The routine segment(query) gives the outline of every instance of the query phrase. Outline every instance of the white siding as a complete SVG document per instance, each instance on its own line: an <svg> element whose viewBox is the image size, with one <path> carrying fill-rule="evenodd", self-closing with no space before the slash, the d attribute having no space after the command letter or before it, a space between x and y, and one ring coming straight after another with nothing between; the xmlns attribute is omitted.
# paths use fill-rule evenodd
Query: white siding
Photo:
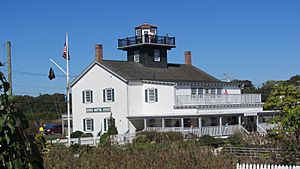
<svg viewBox="0 0 300 169"><path fill-rule="evenodd" d="M73 131L79 130L83 132L83 118L94 118L94 130L92 133L95 137L102 128L103 131L103 124L104 118L109 118L110 113L86 113L86 108L107 107L111 107L112 116L115 118L115 122L119 133L124 133L129 129L127 117L127 85L122 81L116 77L99 66L95 64L72 88L72 99L73 127ZM109 103L103 102L103 88L114 88L115 101ZM88 89L93 90L93 103L82 103L82 91Z"/></svg>
<svg viewBox="0 0 300 169"><path fill-rule="evenodd" d="M140 100L143 100L143 114L146 115L164 115L173 114L174 112L173 105L174 107L174 86L169 85L149 84L143 84L143 98ZM145 90L148 89L157 89L158 91L158 102L145 102Z"/></svg>

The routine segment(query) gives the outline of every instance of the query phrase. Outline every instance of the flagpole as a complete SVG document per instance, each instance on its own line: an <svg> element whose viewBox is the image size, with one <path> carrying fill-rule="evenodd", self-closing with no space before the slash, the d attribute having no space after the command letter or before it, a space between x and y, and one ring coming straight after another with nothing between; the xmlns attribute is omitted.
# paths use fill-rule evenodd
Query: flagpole
<svg viewBox="0 0 300 169"><path fill-rule="evenodd" d="M71 143L71 131L70 126L71 128L70 123L70 91L69 74L69 52L68 37L68 33L66 33L66 65L67 73L66 71L67 80L66 84L67 102L67 110L68 126L68 144L70 147Z"/></svg>

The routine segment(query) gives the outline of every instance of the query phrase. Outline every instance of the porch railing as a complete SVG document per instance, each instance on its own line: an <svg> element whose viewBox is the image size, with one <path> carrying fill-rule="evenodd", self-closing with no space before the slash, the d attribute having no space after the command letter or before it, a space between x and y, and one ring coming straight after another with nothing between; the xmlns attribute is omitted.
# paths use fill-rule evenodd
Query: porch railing
<svg viewBox="0 0 300 169"><path fill-rule="evenodd" d="M222 94L216 95L218 94L214 95L176 95L175 104L178 105L203 105L222 104L237 104L256 103L261 103L261 95L259 94Z"/></svg>
<svg viewBox="0 0 300 169"><path fill-rule="evenodd" d="M139 36L129 37L121 39L118 39L118 46L119 48L127 46L135 45L140 44L144 44L146 43L151 44L155 44L166 45L175 46L175 37L164 36L150 35L142 35L144 36Z"/></svg>
<svg viewBox="0 0 300 169"><path fill-rule="evenodd" d="M173 131L177 132L181 132L184 136L191 133L192 134L198 137L200 137L204 135L217 136L226 136L234 134L236 131L240 130L240 126L238 125L224 125L222 126L214 126L196 127L192 127L194 128L188 127L148 127L143 130L146 131L151 131L166 132Z"/></svg>

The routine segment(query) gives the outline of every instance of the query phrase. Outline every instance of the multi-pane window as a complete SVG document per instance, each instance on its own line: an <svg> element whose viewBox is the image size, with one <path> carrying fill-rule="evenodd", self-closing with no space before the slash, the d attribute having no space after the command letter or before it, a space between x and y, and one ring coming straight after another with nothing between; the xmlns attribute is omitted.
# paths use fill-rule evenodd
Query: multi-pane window
<svg viewBox="0 0 300 169"><path fill-rule="evenodd" d="M197 97L198 99L198 97L202 98L203 96L203 88L191 88L191 93L192 97Z"/></svg>
<svg viewBox="0 0 300 169"><path fill-rule="evenodd" d="M211 97L214 98L215 98L216 93L216 89L214 88L212 88L211 91Z"/></svg>
<svg viewBox="0 0 300 169"><path fill-rule="evenodd" d="M103 102L114 102L115 99L114 90L115 89L109 88L105 89L103 91Z"/></svg>
<svg viewBox="0 0 300 169"><path fill-rule="evenodd" d="M83 103L93 103L93 94L92 90L84 90L86 91L82 91L82 99Z"/></svg>
<svg viewBox="0 0 300 169"><path fill-rule="evenodd" d="M139 50L135 50L134 53L134 62L140 62L140 54Z"/></svg>
<svg viewBox="0 0 300 169"><path fill-rule="evenodd" d="M87 118L83 119L83 125L84 131L94 131L94 127L93 120L92 118Z"/></svg>
<svg viewBox="0 0 300 169"><path fill-rule="evenodd" d="M217 90L217 97L221 97L222 90L223 89L219 88Z"/></svg>
<svg viewBox="0 0 300 169"><path fill-rule="evenodd" d="M211 97L215 98L216 97L221 97L221 95L222 89L220 88L212 88L211 91Z"/></svg>
<svg viewBox="0 0 300 169"><path fill-rule="evenodd" d="M154 50L154 61L155 61L159 62L160 60L160 50Z"/></svg>
<svg viewBox="0 0 300 169"><path fill-rule="evenodd" d="M146 89L145 92L145 102L157 102L158 100L158 93L157 89Z"/></svg>

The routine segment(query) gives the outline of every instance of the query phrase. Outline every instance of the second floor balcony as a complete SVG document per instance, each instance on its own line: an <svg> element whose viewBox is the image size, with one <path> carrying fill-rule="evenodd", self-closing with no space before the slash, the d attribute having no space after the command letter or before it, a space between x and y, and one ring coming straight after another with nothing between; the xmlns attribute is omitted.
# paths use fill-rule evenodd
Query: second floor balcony
<svg viewBox="0 0 300 169"><path fill-rule="evenodd" d="M159 45L166 46L171 48L176 47L175 44L175 37L164 36L150 35L146 35L140 36L129 37L121 39L118 39L118 49L122 49L128 47L139 45L148 44L155 45Z"/></svg>
<svg viewBox="0 0 300 169"><path fill-rule="evenodd" d="M205 95L176 95L175 98L175 105L179 106L184 105L207 105L226 104L248 104L261 103L261 95L259 94L215 94L213 95L209 94Z"/></svg>

